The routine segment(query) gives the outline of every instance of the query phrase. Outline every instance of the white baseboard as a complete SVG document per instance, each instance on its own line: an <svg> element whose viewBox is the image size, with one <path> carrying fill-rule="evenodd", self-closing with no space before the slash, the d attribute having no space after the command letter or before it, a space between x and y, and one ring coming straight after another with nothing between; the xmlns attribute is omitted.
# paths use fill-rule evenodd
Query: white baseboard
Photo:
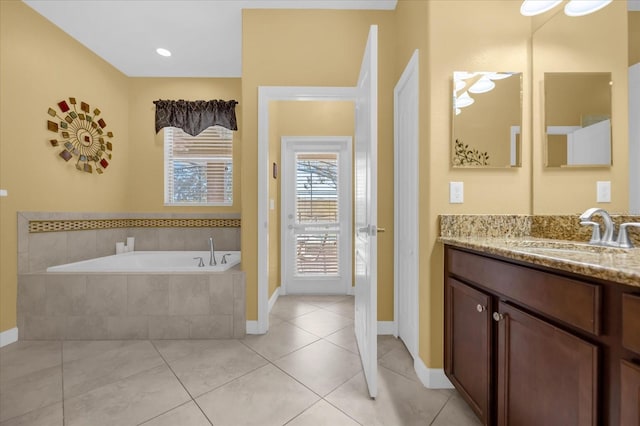
<svg viewBox="0 0 640 426"><path fill-rule="evenodd" d="M355 295L355 288L354 286L351 286L348 288L347 295Z"/></svg>
<svg viewBox="0 0 640 426"><path fill-rule="evenodd" d="M416 357L414 361L414 368L418 377L424 386L431 389L450 389L455 388L445 375L444 370L440 368L436 369L428 368L421 359L420 357Z"/></svg>
<svg viewBox="0 0 640 426"><path fill-rule="evenodd" d="M15 327L14 328L1 332L0 333L0 348L8 345L17 341L18 341L18 329L19 328Z"/></svg>
<svg viewBox="0 0 640 426"><path fill-rule="evenodd" d="M393 321L378 321L377 324L377 334L380 335L395 335L396 331L395 330L395 322Z"/></svg>
<svg viewBox="0 0 640 426"><path fill-rule="evenodd" d="M278 299L279 296L281 291L281 286L278 286L275 290L268 302L268 312L271 312L272 309Z"/></svg>
<svg viewBox="0 0 640 426"><path fill-rule="evenodd" d="M247 320L246 323L246 334L262 334L260 333L259 332L258 321L254 320Z"/></svg>

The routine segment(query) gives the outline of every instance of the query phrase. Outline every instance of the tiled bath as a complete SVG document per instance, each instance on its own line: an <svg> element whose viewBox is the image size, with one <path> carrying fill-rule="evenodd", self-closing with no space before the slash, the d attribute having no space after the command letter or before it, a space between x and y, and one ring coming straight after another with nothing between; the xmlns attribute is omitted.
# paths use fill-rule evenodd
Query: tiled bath
<svg viewBox="0 0 640 426"><path fill-rule="evenodd" d="M240 226L205 227L201 224L223 220L239 224L238 215L151 214L49 213L18 213L18 326L21 340L59 339L177 339L238 338L244 336L246 328L245 309L245 274L237 267L222 273L202 273L198 272L178 274L154 273L46 273L46 267L115 254L115 243L134 236L136 251L175 250L208 250L208 237L214 237L217 251L235 251L240 249ZM30 221L102 221L106 229L68 230L49 232L30 232ZM136 223L132 218L144 220L146 226L108 228L115 222ZM197 226L154 226L160 221L183 224L198 221Z"/></svg>

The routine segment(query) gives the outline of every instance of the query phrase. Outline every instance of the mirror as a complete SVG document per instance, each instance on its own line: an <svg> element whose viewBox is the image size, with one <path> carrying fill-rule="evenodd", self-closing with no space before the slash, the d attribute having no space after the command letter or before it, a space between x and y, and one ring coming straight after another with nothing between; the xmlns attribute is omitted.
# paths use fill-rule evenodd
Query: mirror
<svg viewBox="0 0 640 426"><path fill-rule="evenodd" d="M522 72L474 72L456 71L453 76L452 167L479 167L500 168L517 167L521 166L522 80Z"/></svg>
<svg viewBox="0 0 640 426"><path fill-rule="evenodd" d="M586 72L576 73L562 72L564 73L544 73L544 80L546 155L546 167L602 167L611 165L611 73Z"/></svg>

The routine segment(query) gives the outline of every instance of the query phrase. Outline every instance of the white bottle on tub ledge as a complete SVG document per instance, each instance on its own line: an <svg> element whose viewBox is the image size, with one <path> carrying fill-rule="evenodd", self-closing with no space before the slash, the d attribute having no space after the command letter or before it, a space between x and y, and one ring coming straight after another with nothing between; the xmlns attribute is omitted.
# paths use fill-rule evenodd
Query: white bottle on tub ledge
<svg viewBox="0 0 640 426"><path fill-rule="evenodd" d="M116 254L120 254L125 253L126 249L125 244L124 242L116 242Z"/></svg>
<svg viewBox="0 0 640 426"><path fill-rule="evenodd" d="M135 243L135 238L133 237L127 237L126 242L126 252L132 252L134 251Z"/></svg>

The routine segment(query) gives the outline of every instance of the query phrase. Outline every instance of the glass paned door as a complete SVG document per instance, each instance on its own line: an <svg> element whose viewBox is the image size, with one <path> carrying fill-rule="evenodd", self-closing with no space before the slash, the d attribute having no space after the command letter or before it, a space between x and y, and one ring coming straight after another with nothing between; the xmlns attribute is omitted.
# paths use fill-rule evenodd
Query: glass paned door
<svg viewBox="0 0 640 426"><path fill-rule="evenodd" d="M314 140L287 140L283 139L283 181L282 185L283 217L283 284L287 293L347 293L350 276L350 256L347 250L349 233L344 226L349 225L350 209L350 180L347 172L350 159L350 151L340 146L330 141Z"/></svg>

